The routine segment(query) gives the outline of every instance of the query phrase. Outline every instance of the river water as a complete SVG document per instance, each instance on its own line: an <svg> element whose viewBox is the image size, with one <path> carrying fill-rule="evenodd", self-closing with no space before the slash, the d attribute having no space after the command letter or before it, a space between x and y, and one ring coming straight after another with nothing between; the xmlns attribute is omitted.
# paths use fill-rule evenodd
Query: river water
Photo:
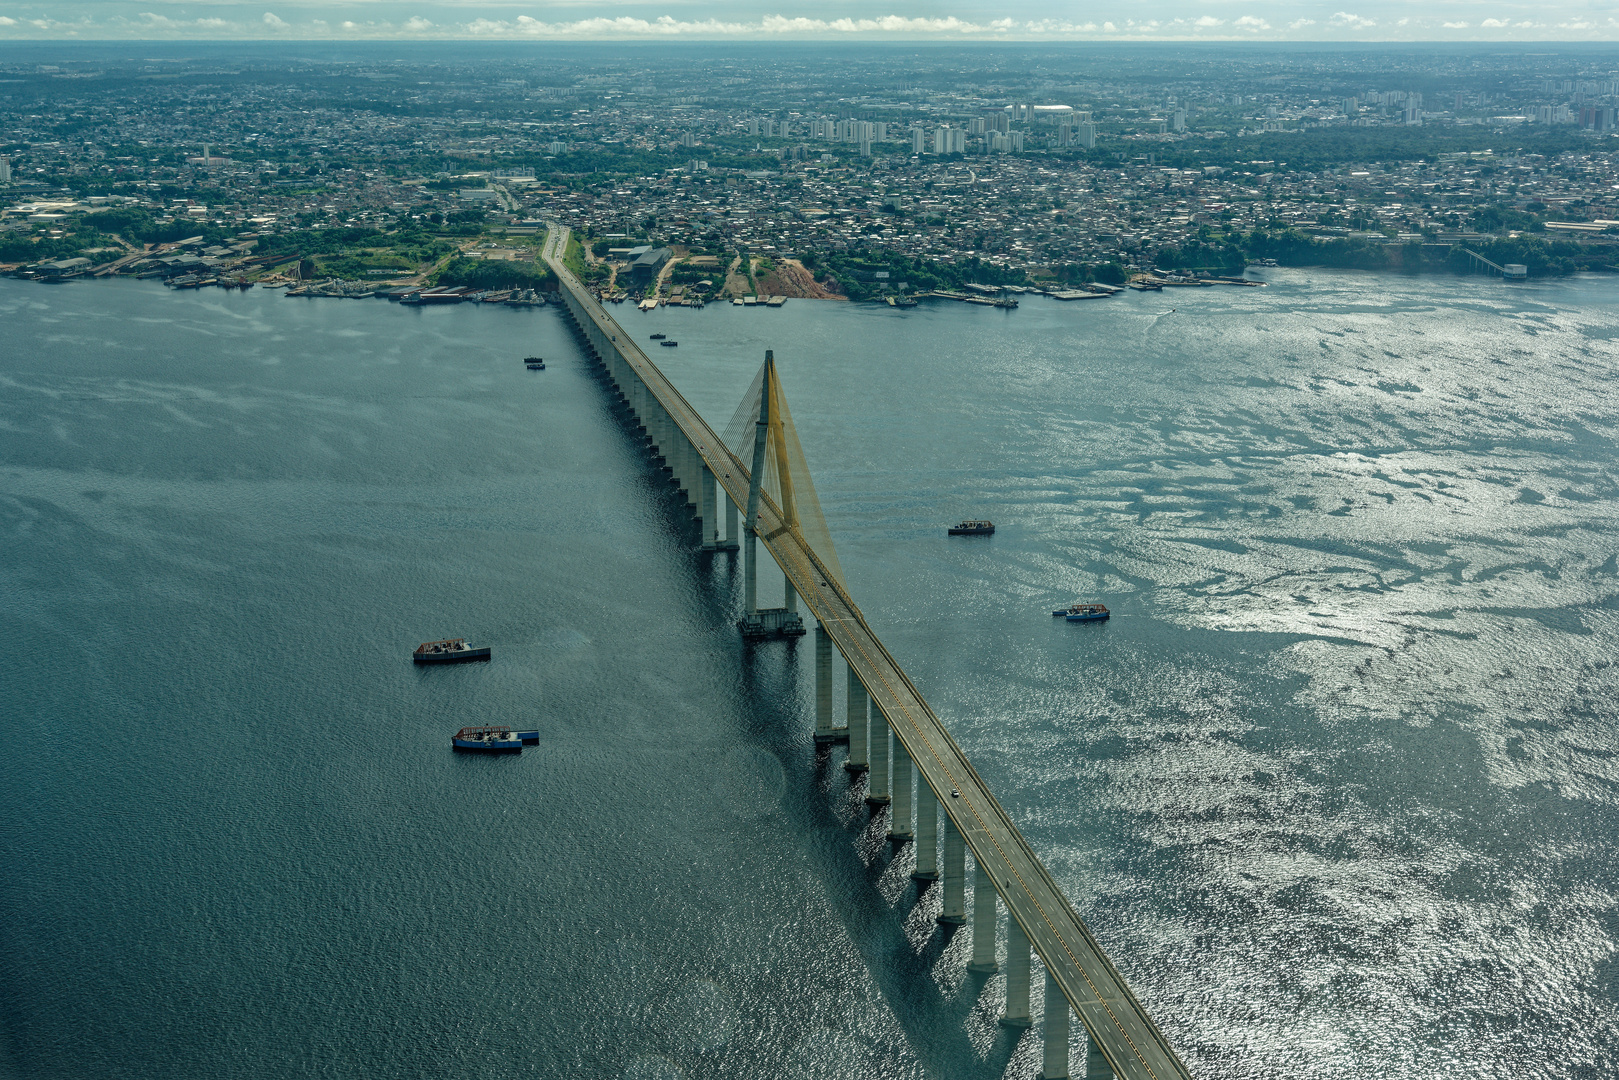
<svg viewBox="0 0 1619 1080"><path fill-rule="evenodd" d="M970 935L936 928L937 889L919 893L831 751L816 754L807 643L742 647L733 628L741 593L729 557L693 555L689 525L630 440L557 311L190 293L125 281L46 286L0 279L0 615L12 648L0 694L0 1074L32 1078L443 1077L1031 1077L1040 1041L995 1026L1003 980L964 972ZM1618 304L1603 278L1546 284L1269 271L1269 288L1187 290L1067 304L1031 297L1014 313L943 303L912 310L791 300L783 309L614 310L630 331L680 340L653 357L719 429L772 348L853 595L1027 835L1198 1078L1606 1077L1619 1070L1619 538ZM471 759L449 753L451 731L484 720L538 725L542 741L518 757ZM492 664L417 671L407 657L416 642L453 634L493 644ZM1107 602L1109 623L1068 626L1047 613L1077 597ZM946 539L944 525L970 515L997 521L993 539Z"/></svg>

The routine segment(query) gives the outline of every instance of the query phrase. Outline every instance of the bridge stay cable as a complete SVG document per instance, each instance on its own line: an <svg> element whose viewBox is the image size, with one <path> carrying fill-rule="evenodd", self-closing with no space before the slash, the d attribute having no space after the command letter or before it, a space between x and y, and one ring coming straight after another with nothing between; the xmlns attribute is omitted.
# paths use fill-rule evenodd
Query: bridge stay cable
<svg viewBox="0 0 1619 1080"><path fill-rule="evenodd" d="M647 410L646 421L672 443L664 450L683 464L688 453L704 474L699 483L717 485L735 507L748 507L753 527L747 538L761 541L828 635L915 766L1007 910L1114 1074L1123 1080L1189 1080L1191 1075L1039 858L911 680L873 632L847 590L771 360L763 365L722 439L568 269L564 261L570 231L552 223L543 255L559 281L559 291L578 329L628 400ZM752 480L756 460L766 474L757 486Z"/></svg>

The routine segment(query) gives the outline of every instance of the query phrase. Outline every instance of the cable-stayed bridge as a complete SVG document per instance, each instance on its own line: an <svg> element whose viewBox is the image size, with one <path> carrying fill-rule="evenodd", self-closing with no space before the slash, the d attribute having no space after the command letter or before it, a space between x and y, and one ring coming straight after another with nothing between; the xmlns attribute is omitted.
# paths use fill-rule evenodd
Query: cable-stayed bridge
<svg viewBox="0 0 1619 1080"><path fill-rule="evenodd" d="M1189 1073L1035 853L917 689L865 621L843 581L769 355L722 440L563 263L570 231L552 225L543 256L560 281L560 293L579 333L647 434L649 443L700 518L704 550L743 550L747 612L740 628L751 636L804 631L798 600L815 616L816 736L819 741L849 741L848 769L869 772L868 803L891 806L890 838L916 844L917 878L943 880L942 922L966 922L967 853L973 861L972 971L996 970L996 900L1008 910L1007 987L1002 1022L1014 1027L1030 1026L1031 950L1045 966L1044 1078L1069 1077L1069 1017L1076 1013L1090 1039L1083 1075L1142 1080L1189 1079ZM783 571L788 589L785 608L760 610L756 607L757 549L761 544ZM835 648L849 668L847 727L833 726L832 655ZM718 503L723 492L727 521L721 538Z"/></svg>

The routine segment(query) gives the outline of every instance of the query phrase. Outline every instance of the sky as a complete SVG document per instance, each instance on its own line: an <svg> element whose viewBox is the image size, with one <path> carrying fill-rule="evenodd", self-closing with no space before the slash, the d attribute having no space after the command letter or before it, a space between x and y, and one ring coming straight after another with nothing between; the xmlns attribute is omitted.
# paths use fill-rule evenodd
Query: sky
<svg viewBox="0 0 1619 1080"><path fill-rule="evenodd" d="M1572 0L1501 3L1477 0L1285 3L1262 0L1164 0L1146 7L1010 0L992 4L962 0L605 0L217 0L201 3L166 0L0 0L0 40L665 40L676 39L1018 41L1178 41L1221 40L1359 42L1586 42L1619 40L1619 4Z"/></svg>

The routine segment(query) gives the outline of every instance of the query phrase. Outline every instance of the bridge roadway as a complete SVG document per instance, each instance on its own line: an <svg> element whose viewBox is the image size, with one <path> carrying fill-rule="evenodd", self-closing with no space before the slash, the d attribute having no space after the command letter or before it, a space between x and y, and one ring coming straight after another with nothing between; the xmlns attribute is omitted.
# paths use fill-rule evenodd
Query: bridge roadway
<svg viewBox="0 0 1619 1080"><path fill-rule="evenodd" d="M1011 917L1015 919L1120 1080L1190 1080L1190 1074L1068 901L1056 882L914 685L867 624L856 604L797 535L784 528L780 509L767 496L761 499L758 535L859 678L964 839L980 871L987 870ZM569 230L553 227L543 255L559 279L566 302L588 337L607 344L634 371L696 450L736 506L747 506L750 471L562 262Z"/></svg>

